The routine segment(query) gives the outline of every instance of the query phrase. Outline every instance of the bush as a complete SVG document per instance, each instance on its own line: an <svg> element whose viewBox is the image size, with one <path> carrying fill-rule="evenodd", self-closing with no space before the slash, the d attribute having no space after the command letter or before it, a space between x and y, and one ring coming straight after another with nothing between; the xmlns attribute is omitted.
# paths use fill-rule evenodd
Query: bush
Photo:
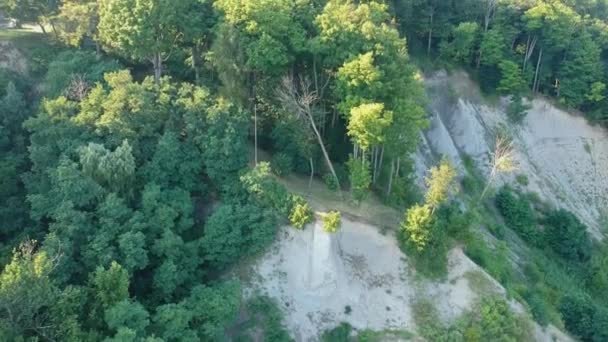
<svg viewBox="0 0 608 342"><path fill-rule="evenodd" d="M518 124L521 123L526 116L528 111L531 107L523 103L522 97L518 95L514 95L511 100L507 109L507 115L511 122Z"/></svg>
<svg viewBox="0 0 608 342"><path fill-rule="evenodd" d="M405 220L402 224L398 236L401 248L410 258L416 270L422 274L430 278L437 279L441 278L447 274L447 253L449 249L448 240L448 235L460 237L467 235L469 225L472 219L469 213L462 213L456 204L442 206L436 211L435 217L425 216L430 214L426 206L415 206L406 212Z"/></svg>
<svg viewBox="0 0 608 342"><path fill-rule="evenodd" d="M535 246L539 246L542 244L541 235L538 229L532 208L528 200L523 196L516 195L510 187L503 186L497 194L495 199L497 207L501 214L504 218L507 225L514 230L526 241Z"/></svg>
<svg viewBox="0 0 608 342"><path fill-rule="evenodd" d="M596 312L591 298L584 294L580 293L573 294L569 294L563 297L559 306L559 310L567 330L577 336L584 341L592 341L594 316Z"/></svg>
<svg viewBox="0 0 608 342"><path fill-rule="evenodd" d="M467 256L476 263L487 271L493 277L506 287L511 283L512 277L512 268L508 256L508 251L504 242L499 243L495 250L490 249L482 238L476 237L467 241L464 251Z"/></svg>
<svg viewBox="0 0 608 342"><path fill-rule="evenodd" d="M522 295L528 305L534 319L537 322L543 327L548 325L550 317L549 316L549 311L548 304L541 294L534 289Z"/></svg>
<svg viewBox="0 0 608 342"><path fill-rule="evenodd" d="M273 156L271 163L272 169L275 174L279 176L287 175L292 172L294 167L293 164L293 158L289 155L285 153L278 153Z"/></svg>
<svg viewBox="0 0 608 342"><path fill-rule="evenodd" d="M357 159L352 158L352 155L347 164L350 174L350 182L352 195L354 200L359 203L363 200L368 196L372 179L371 174L369 162L366 160L361 161Z"/></svg>
<svg viewBox="0 0 608 342"><path fill-rule="evenodd" d="M472 314L470 314L468 322L466 320L464 332L476 332L472 335L479 337L478 341L533 341L531 333L531 327L528 321L522 316L514 314L505 300L500 298L484 298L478 306L472 310Z"/></svg>
<svg viewBox="0 0 608 342"><path fill-rule="evenodd" d="M592 244L587 232L587 227L579 221L577 217L565 210L561 209L548 212L545 222L545 238L550 247L558 254L568 260L574 260L583 262L588 261L591 255Z"/></svg>
<svg viewBox="0 0 608 342"><path fill-rule="evenodd" d="M339 229L341 225L341 216L340 212L336 211L331 211L331 212L324 214L322 218L324 231L328 232L329 233L336 233Z"/></svg>
<svg viewBox="0 0 608 342"><path fill-rule="evenodd" d="M302 197L298 196L292 196L292 203L293 203L291 211L289 218L291 225L298 229L303 229L306 224L310 223L313 219L313 213L310 207L306 201Z"/></svg>
<svg viewBox="0 0 608 342"><path fill-rule="evenodd" d="M342 322L336 327L330 330L324 332L321 337L321 342L348 342L352 330L352 326L346 322Z"/></svg>
<svg viewBox="0 0 608 342"><path fill-rule="evenodd" d="M250 170L240 178L241 182L246 190L262 207L276 210L281 215L286 218L290 216L291 203L287 189L281 184L276 181L271 175L271 169L269 163L265 162L260 162L254 169Z"/></svg>
<svg viewBox="0 0 608 342"><path fill-rule="evenodd" d="M528 186L529 184L529 180L527 176L523 174L518 174L520 175L517 175L515 179L516 179L517 183L523 186Z"/></svg>
<svg viewBox="0 0 608 342"><path fill-rule="evenodd" d="M335 191L338 190L338 183L331 173L330 173L323 175L323 180L329 190Z"/></svg>

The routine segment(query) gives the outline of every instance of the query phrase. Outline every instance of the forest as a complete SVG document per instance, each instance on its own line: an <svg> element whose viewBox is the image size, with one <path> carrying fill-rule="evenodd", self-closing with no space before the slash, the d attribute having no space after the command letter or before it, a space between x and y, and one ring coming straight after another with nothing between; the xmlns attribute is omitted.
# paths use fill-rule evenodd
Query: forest
<svg viewBox="0 0 608 342"><path fill-rule="evenodd" d="M243 306L241 283L225 276L228 269L267 250L283 225L301 229L315 218L311 206L302 196L290 192L276 177L292 174L323 183L355 206L373 196L404 213L401 226L394 227L403 250L428 277L444 272L447 249L463 242L467 254L507 288L510 295L526 304L539 325L555 324L583 341L608 341L608 248L590 237L584 224L568 211L548 207L510 186L486 193L493 185L468 177L461 179L446 159L430 170L425 194L414 185L412 157L428 121L423 74L438 69L465 69L489 96L509 96L515 121L525 116L524 98L543 95L566 109L582 112L591 123L604 126L608 117L608 0L0 0L0 10L17 28L0 29L0 37L23 51L29 72L0 67L0 341L225 341L236 336L233 330ZM431 329L425 337L430 341L519 341L527 338L503 301L484 302L488 317L460 322L456 327ZM500 246L491 248L475 237L475 227L489 212L498 212L507 227L529 245L535 256L522 272L512 270ZM288 341L292 339L280 324L267 330L263 341ZM329 232L341 224L338 211L323 218ZM460 206L455 198L458 190L472 200ZM257 309L270 312L261 301Z"/></svg>

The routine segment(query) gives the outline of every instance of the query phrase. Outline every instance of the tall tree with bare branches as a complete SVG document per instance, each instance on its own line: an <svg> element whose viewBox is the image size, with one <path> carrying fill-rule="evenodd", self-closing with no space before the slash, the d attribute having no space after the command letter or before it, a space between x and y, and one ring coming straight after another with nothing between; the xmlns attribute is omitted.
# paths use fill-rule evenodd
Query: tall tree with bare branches
<svg viewBox="0 0 608 342"><path fill-rule="evenodd" d="M310 80L304 77L299 77L298 81L294 80L293 76L284 76L282 80L281 85L277 91L277 94L283 106L293 114L308 124L313 131L328 167L338 185L338 189L340 190L339 180L336 173L324 143L323 138L319 131L313 112L313 107L319 99L316 91L311 89L312 87Z"/></svg>

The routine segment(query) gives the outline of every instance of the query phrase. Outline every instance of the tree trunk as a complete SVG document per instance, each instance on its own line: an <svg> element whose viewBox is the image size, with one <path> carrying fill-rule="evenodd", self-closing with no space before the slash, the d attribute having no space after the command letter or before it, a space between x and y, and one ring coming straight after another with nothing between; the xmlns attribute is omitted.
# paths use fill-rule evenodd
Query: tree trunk
<svg viewBox="0 0 608 342"><path fill-rule="evenodd" d="M42 22L37 22L43 33L44 34L45 34L46 36L47 32Z"/></svg>
<svg viewBox="0 0 608 342"><path fill-rule="evenodd" d="M332 128L335 127L335 123L337 118L337 112L334 107L333 111L332 122Z"/></svg>
<svg viewBox="0 0 608 342"><path fill-rule="evenodd" d="M258 151L257 132L257 103L254 103L254 158L255 164L257 167L258 163ZM255 102L255 97L254 100Z"/></svg>
<svg viewBox="0 0 608 342"><path fill-rule="evenodd" d="M394 175L395 163L394 159L391 159L391 169L390 173L389 178L386 195L387 197L390 196L392 189L392 184Z"/></svg>
<svg viewBox="0 0 608 342"><path fill-rule="evenodd" d="M531 57L539 37L535 36L530 40L531 38L529 34L527 43L526 52L524 57L524 61L522 71L525 72L527 65L528 62Z"/></svg>
<svg viewBox="0 0 608 342"><path fill-rule="evenodd" d="M534 80L533 87L533 92L537 92L538 90L538 81L539 72L541 65L541 61L543 53L543 49L541 47L539 54L536 67Z"/></svg>
<svg viewBox="0 0 608 342"><path fill-rule="evenodd" d="M58 39L58 34L56 30L56 28L54 24L54 22L51 18L51 20L49 20L49 22L51 26L53 33L56 39Z"/></svg>
<svg viewBox="0 0 608 342"><path fill-rule="evenodd" d="M100 59L102 57L101 52L101 45L96 39L95 41L96 55L97 59Z"/></svg>
<svg viewBox="0 0 608 342"><path fill-rule="evenodd" d="M373 147L372 154L373 169L372 172L372 183L375 183L376 174L378 157L378 151L377 147Z"/></svg>
<svg viewBox="0 0 608 342"><path fill-rule="evenodd" d="M378 175L382 169L384 153L384 145L381 149L379 160L377 174L376 173L376 177L377 179Z"/></svg>
<svg viewBox="0 0 608 342"><path fill-rule="evenodd" d="M430 56L431 49L432 43L432 35L433 27L434 9L432 8L430 8L430 22L428 35L427 50L427 56Z"/></svg>
<svg viewBox="0 0 608 342"><path fill-rule="evenodd" d="M155 53L154 58L153 56L152 60L154 71L155 84L159 84L160 83L160 79L162 75L162 58L160 53Z"/></svg>
<svg viewBox="0 0 608 342"><path fill-rule="evenodd" d="M308 188L311 189L313 179L314 175L314 168L313 159L311 156L309 159L310 167L311 171L309 181Z"/></svg>
<svg viewBox="0 0 608 342"><path fill-rule="evenodd" d="M396 176L399 176L400 166L400 157L398 157L397 159L397 163L396 174L395 172Z"/></svg>
<svg viewBox="0 0 608 342"><path fill-rule="evenodd" d="M314 121L314 118L310 115L305 115L308 117L312 127L321 149L328 167L329 167L330 171L336 182L340 196L342 197L342 195L340 183L336 173L333 167L333 165L330 159L326 149L324 145L322 137L319 132ZM311 114L313 113L308 113Z"/></svg>
<svg viewBox="0 0 608 342"><path fill-rule="evenodd" d="M201 70L202 62L200 54L200 49L198 44L194 44L191 50L192 56L192 64L195 74L195 81L197 85L201 85Z"/></svg>

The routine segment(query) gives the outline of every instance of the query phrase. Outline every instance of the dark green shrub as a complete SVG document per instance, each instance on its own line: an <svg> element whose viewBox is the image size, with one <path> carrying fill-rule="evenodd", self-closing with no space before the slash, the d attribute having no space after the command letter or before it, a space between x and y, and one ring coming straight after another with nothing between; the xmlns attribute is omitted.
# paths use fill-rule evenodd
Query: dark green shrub
<svg viewBox="0 0 608 342"><path fill-rule="evenodd" d="M283 316L281 312L274 301L270 297L261 296L253 299L246 305L254 321L256 321L254 335L261 337L263 341L274 342L286 342L293 341L283 323ZM262 336L257 335L259 332L257 328L261 329Z"/></svg>
<svg viewBox="0 0 608 342"><path fill-rule="evenodd" d="M541 236L536 223L533 210L529 202L525 197L517 195L511 188L504 186L498 192L495 199L497 207L504 218L507 225L514 230L526 241L535 246L540 246L542 243Z"/></svg>
<svg viewBox="0 0 608 342"><path fill-rule="evenodd" d="M518 124L522 122L526 116L528 111L531 107L523 103L522 97L518 95L513 95L510 103L507 109L507 115L510 120L514 123Z"/></svg>
<svg viewBox="0 0 608 342"><path fill-rule="evenodd" d="M595 313L593 321L593 333L592 340L595 342L603 342L608 341L608 310L604 307L598 307Z"/></svg>
<svg viewBox="0 0 608 342"><path fill-rule="evenodd" d="M577 336L583 341L592 341L594 317L596 312L591 298L582 293L575 293L571 294L568 294L561 299L559 309L561 315L565 326L568 331Z"/></svg>
<svg viewBox="0 0 608 342"><path fill-rule="evenodd" d="M530 290L527 294L523 296L530 309L530 310L535 321L539 323L542 326L547 326L549 322L549 311L547 303L541 294L534 290Z"/></svg>
<svg viewBox="0 0 608 342"><path fill-rule="evenodd" d="M466 175L462 178L461 183L461 185L463 189L464 192L468 194L480 194L483 190L483 185L479 180L474 177L470 175Z"/></svg>
<svg viewBox="0 0 608 342"><path fill-rule="evenodd" d="M467 241L464 251L467 256L476 263L487 271L491 275L506 287L511 283L512 277L512 268L508 256L508 250L504 242L500 242L494 250L490 249L487 244L482 238L475 237Z"/></svg>
<svg viewBox="0 0 608 342"><path fill-rule="evenodd" d="M334 191L338 190L338 184L336 180L331 173L328 173L323 176L324 183L325 183L328 189Z"/></svg>
<svg viewBox="0 0 608 342"><path fill-rule="evenodd" d="M587 232L587 227L579 221L577 217L565 210L564 209L554 210L548 213L545 220L545 238L548 244L555 252L563 257L567 260L581 261L582 262L588 261L591 255L592 244Z"/></svg>
<svg viewBox="0 0 608 342"><path fill-rule="evenodd" d="M521 175L517 175L515 179L516 179L517 183L523 186L527 186L529 185L529 181L527 176L523 174L519 174Z"/></svg>
<svg viewBox="0 0 608 342"><path fill-rule="evenodd" d="M272 169L275 174L279 176L287 175L293 171L293 158L289 155L285 153L278 153L273 156L271 163Z"/></svg>
<svg viewBox="0 0 608 342"><path fill-rule="evenodd" d="M348 342L352 330L352 326L346 322L342 322L336 327L330 330L324 332L321 337L321 341L326 342Z"/></svg>

